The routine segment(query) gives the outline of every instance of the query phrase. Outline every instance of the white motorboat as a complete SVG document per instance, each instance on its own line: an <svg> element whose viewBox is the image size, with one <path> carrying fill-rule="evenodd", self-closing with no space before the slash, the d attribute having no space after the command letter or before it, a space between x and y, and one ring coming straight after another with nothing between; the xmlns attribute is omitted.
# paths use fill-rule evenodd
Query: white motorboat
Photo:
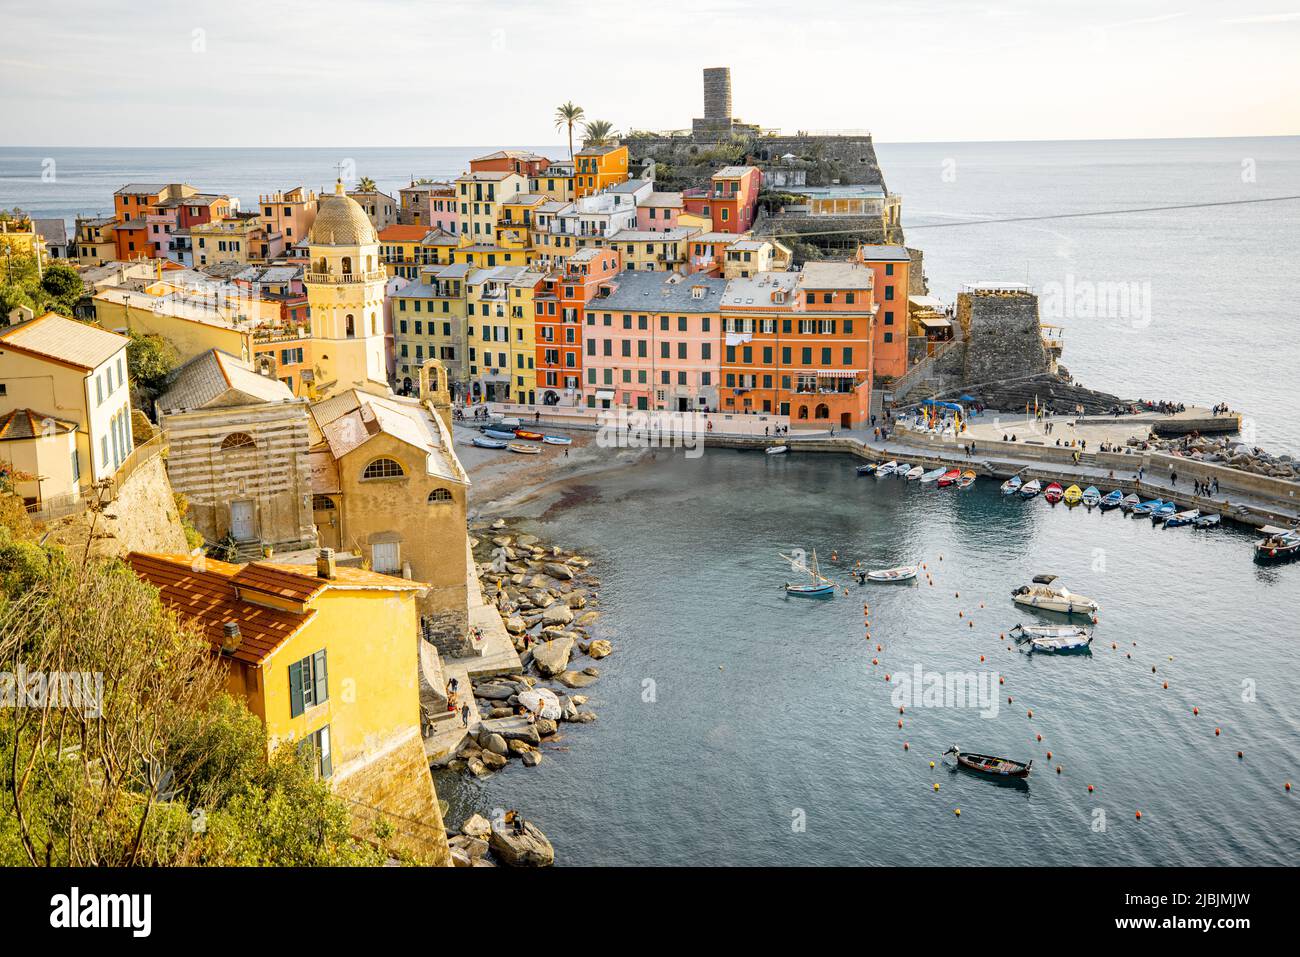
<svg viewBox="0 0 1300 957"><path fill-rule="evenodd" d="M930 484L936 481L948 471L946 467L940 467L924 473L920 478L921 484Z"/></svg>
<svg viewBox="0 0 1300 957"><path fill-rule="evenodd" d="M906 473L906 479L909 481L919 480L922 476L925 470L921 465L915 466Z"/></svg>
<svg viewBox="0 0 1300 957"><path fill-rule="evenodd" d="M1014 589L1011 596L1016 603L1041 610L1050 611L1067 614L1093 615L1099 610L1099 604L1090 598L1072 593L1063 586L1052 583L1041 583L1037 582Z"/></svg>
<svg viewBox="0 0 1300 957"><path fill-rule="evenodd" d="M788 446L782 445L770 447L765 450L765 454L770 455L776 455L783 454L789 451Z"/></svg>
<svg viewBox="0 0 1300 957"><path fill-rule="evenodd" d="M889 569L871 570L866 573L866 579L873 582L890 583L908 581L916 578L918 571L918 566L901 566Z"/></svg>
<svg viewBox="0 0 1300 957"><path fill-rule="evenodd" d="M879 466L874 473L877 478L884 477L892 474L897 468L899 464L895 461L891 461Z"/></svg>
<svg viewBox="0 0 1300 957"><path fill-rule="evenodd" d="M1020 496L1027 498L1031 498L1039 494L1042 490L1042 485L1039 480L1035 479L1023 484L1020 489Z"/></svg>

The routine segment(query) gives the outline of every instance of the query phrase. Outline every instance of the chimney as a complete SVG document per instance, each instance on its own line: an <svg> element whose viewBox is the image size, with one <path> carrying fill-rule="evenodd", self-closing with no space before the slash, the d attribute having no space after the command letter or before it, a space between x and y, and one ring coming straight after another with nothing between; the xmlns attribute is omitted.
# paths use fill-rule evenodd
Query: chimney
<svg viewBox="0 0 1300 957"><path fill-rule="evenodd" d="M333 548L321 548L318 550L317 563L317 577L322 579L333 580L336 578L336 565Z"/></svg>
<svg viewBox="0 0 1300 957"><path fill-rule="evenodd" d="M242 641L241 631L238 622L227 622L223 624L223 638L221 646L222 655L233 655L240 645Z"/></svg>

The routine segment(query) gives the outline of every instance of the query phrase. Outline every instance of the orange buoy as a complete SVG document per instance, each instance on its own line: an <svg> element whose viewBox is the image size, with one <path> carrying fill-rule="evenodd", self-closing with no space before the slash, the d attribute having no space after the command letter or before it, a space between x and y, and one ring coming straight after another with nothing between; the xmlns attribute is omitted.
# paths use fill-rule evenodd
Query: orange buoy
<svg viewBox="0 0 1300 957"><path fill-rule="evenodd" d="M1052 756L1052 752L1050 750L1046 752L1047 759L1051 760Z"/></svg>
<svg viewBox="0 0 1300 957"><path fill-rule="evenodd" d="M964 616L964 612L960 611L958 612L959 618L963 618Z"/></svg>
<svg viewBox="0 0 1300 957"><path fill-rule="evenodd" d="M899 709L899 713L902 714L904 713L904 706L900 706Z"/></svg>
<svg viewBox="0 0 1300 957"><path fill-rule="evenodd" d="M1157 670L1155 665L1153 665L1151 671L1152 669L1152 673L1156 673L1156 669Z"/></svg>
<svg viewBox="0 0 1300 957"><path fill-rule="evenodd" d="M898 719L898 727L901 729L903 727L903 723L902 719Z"/></svg>
<svg viewBox="0 0 1300 957"><path fill-rule="evenodd" d="M1008 696L1008 704L1012 703L1012 699L1013 700L1011 696Z"/></svg>
<svg viewBox="0 0 1300 957"><path fill-rule="evenodd" d="M1220 736L1220 728L1216 727L1214 732L1216 736Z"/></svg>
<svg viewBox="0 0 1300 957"><path fill-rule="evenodd" d="M1031 719L1032 719L1033 715L1032 709L1027 710L1027 717Z"/></svg>
<svg viewBox="0 0 1300 957"><path fill-rule="evenodd" d="M1199 715L1199 709L1198 707L1194 707L1191 712L1195 715Z"/></svg>
<svg viewBox="0 0 1300 957"><path fill-rule="evenodd" d="M1094 789L1094 785L1088 784L1087 789L1089 793L1093 793Z"/></svg>
<svg viewBox="0 0 1300 957"><path fill-rule="evenodd" d="M878 659L873 657L872 662L873 666L878 665Z"/></svg>
<svg viewBox="0 0 1300 957"><path fill-rule="evenodd" d="M954 595L955 598L959 598L959 593L955 592Z"/></svg>
<svg viewBox="0 0 1300 957"><path fill-rule="evenodd" d="M888 682L890 681L890 675L887 673L884 677L885 681Z"/></svg>
<svg viewBox="0 0 1300 957"><path fill-rule="evenodd" d="M1059 776L1062 772L1062 767L1058 764L1055 769L1056 772Z"/></svg>
<svg viewBox="0 0 1300 957"><path fill-rule="evenodd" d="M910 750L910 745L908 742L904 742L903 749L906 751Z"/></svg>
<svg viewBox="0 0 1300 957"><path fill-rule="evenodd" d="M999 637L1000 637L1000 640L1005 640L1006 636L1005 633L1001 633Z"/></svg>
<svg viewBox="0 0 1300 957"><path fill-rule="evenodd" d="M999 681L1000 685L1004 685L1005 683L1005 679L1003 676L999 676Z"/></svg>
<svg viewBox="0 0 1300 957"><path fill-rule="evenodd" d="M981 608L981 609L985 607L984 602L980 602L979 604L979 608Z"/></svg>
<svg viewBox="0 0 1300 957"><path fill-rule="evenodd" d="M1126 653L1126 657L1127 659L1131 659L1131 653L1127 652Z"/></svg>
<svg viewBox="0 0 1300 957"><path fill-rule="evenodd" d="M985 657L982 653L979 657L980 662L984 662L985 661Z"/></svg>
<svg viewBox="0 0 1300 957"><path fill-rule="evenodd" d="M1117 649L1117 645L1116 643L1112 643L1112 648L1113 650Z"/></svg>
<svg viewBox="0 0 1300 957"><path fill-rule="evenodd" d="M1168 688L1168 682L1166 681L1164 682L1163 683L1163 687L1166 691Z"/></svg>
<svg viewBox="0 0 1300 957"><path fill-rule="evenodd" d="M1037 733L1039 734L1036 734L1036 740L1041 743L1042 737L1041 733Z"/></svg>
<svg viewBox="0 0 1300 957"><path fill-rule="evenodd" d="M1237 756L1240 760L1244 758L1244 756L1243 752L1239 750L1238 752L1237 750Z"/></svg>
<svg viewBox="0 0 1300 957"><path fill-rule="evenodd" d="M1285 783L1285 790L1289 792L1291 789L1291 784L1289 781Z"/></svg>
<svg viewBox="0 0 1300 957"><path fill-rule="evenodd" d="M974 629L973 628L973 621L969 621L968 623L970 628Z"/></svg>
<svg viewBox="0 0 1300 957"><path fill-rule="evenodd" d="M1137 810L1139 811L1136 811L1136 818L1137 820L1141 820L1142 816L1141 810Z"/></svg>

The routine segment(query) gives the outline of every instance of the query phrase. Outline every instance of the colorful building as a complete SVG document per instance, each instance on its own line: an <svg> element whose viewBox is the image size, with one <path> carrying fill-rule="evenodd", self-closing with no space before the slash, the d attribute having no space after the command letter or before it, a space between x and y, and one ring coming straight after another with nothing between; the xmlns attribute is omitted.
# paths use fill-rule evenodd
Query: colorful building
<svg viewBox="0 0 1300 957"><path fill-rule="evenodd" d="M568 161L550 162L544 171L528 176L528 192L545 195L552 200L565 203L572 201L576 197L574 164Z"/></svg>
<svg viewBox="0 0 1300 957"><path fill-rule="evenodd" d="M472 269L464 281L468 343L468 394L472 402L492 401L503 402L511 401L513 372L516 366L516 351L522 349L522 344L512 332L510 313L510 294L512 282L527 270L522 265Z"/></svg>
<svg viewBox="0 0 1300 957"><path fill-rule="evenodd" d="M285 191L261 195L259 201L262 222L269 233L282 235L284 247L291 247L307 239L314 222L318 205L318 197L315 191L298 186Z"/></svg>
<svg viewBox="0 0 1300 957"><path fill-rule="evenodd" d="M543 281L541 290L535 295L537 391L542 405L576 405L581 401L582 379L582 328L588 304L596 298L607 281L618 274L621 267L619 254L614 250L591 247L579 250L565 260L561 271Z"/></svg>
<svg viewBox="0 0 1300 957"><path fill-rule="evenodd" d="M579 199L602 191L628 179L628 147L621 145L584 147L575 154L574 198Z"/></svg>
<svg viewBox="0 0 1300 957"><path fill-rule="evenodd" d="M905 247L897 245L861 245L856 260L872 270L874 278L874 297L879 309L875 324L873 347L873 369L876 377L899 378L908 369L908 333L911 256Z"/></svg>
<svg viewBox="0 0 1300 957"><path fill-rule="evenodd" d="M677 228L681 216L686 212L685 201L682 192L662 192L652 191L637 203L637 229L645 231L662 231Z"/></svg>
<svg viewBox="0 0 1300 957"><path fill-rule="evenodd" d="M757 209L757 202L762 180L762 172L755 166L727 166L712 175L709 192L709 205L713 231L724 233L742 233L748 231L753 225Z"/></svg>
<svg viewBox="0 0 1300 957"><path fill-rule="evenodd" d="M419 282L407 285L392 295L397 391L410 395L416 387L419 370L427 359L434 358L441 360L454 393L459 395L468 377L465 280L473 267L461 264L424 269Z"/></svg>
<svg viewBox="0 0 1300 957"><path fill-rule="evenodd" d="M472 243L492 243L496 235L499 207L502 202L527 191L527 179L517 173L501 171L485 171L465 173L455 181L458 206L457 214L461 237L470 237Z"/></svg>
<svg viewBox="0 0 1300 957"><path fill-rule="evenodd" d="M369 190L356 190L347 191L347 196L358 203L376 231L381 230L398 223L398 201L391 196L377 189Z"/></svg>
<svg viewBox="0 0 1300 957"><path fill-rule="evenodd" d="M583 328L584 402L590 408L607 408L616 405L643 410L691 411L717 408L720 367L720 306L726 283L717 277L670 275L628 271L607 282L608 292L587 304Z"/></svg>
<svg viewBox="0 0 1300 957"><path fill-rule="evenodd" d="M552 163L545 157L529 151L517 150L500 150L471 160L469 166L470 172L512 172L527 178L543 175L550 167Z"/></svg>
<svg viewBox="0 0 1300 957"><path fill-rule="evenodd" d="M721 410L725 412L766 412L789 416L793 427L856 428L868 422L872 381L872 323L876 310L871 269L854 262L808 262L800 272L771 272L729 281L722 303L723 342Z"/></svg>
<svg viewBox="0 0 1300 957"><path fill-rule="evenodd" d="M691 240L699 233L694 228L676 227L659 231L632 229L621 230L609 237L608 246L619 251L626 271L666 272L685 272L690 252Z"/></svg>

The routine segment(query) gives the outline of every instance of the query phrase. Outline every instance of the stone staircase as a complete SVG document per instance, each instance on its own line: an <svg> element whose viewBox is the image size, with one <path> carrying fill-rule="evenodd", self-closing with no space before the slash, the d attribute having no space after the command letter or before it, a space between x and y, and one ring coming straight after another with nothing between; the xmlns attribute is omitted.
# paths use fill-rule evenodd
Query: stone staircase
<svg viewBox="0 0 1300 957"><path fill-rule="evenodd" d="M955 339L941 345L931 354L914 365L894 381L892 388L893 400L896 404L912 403L934 396L941 386L939 370L939 360L961 344L963 340Z"/></svg>

